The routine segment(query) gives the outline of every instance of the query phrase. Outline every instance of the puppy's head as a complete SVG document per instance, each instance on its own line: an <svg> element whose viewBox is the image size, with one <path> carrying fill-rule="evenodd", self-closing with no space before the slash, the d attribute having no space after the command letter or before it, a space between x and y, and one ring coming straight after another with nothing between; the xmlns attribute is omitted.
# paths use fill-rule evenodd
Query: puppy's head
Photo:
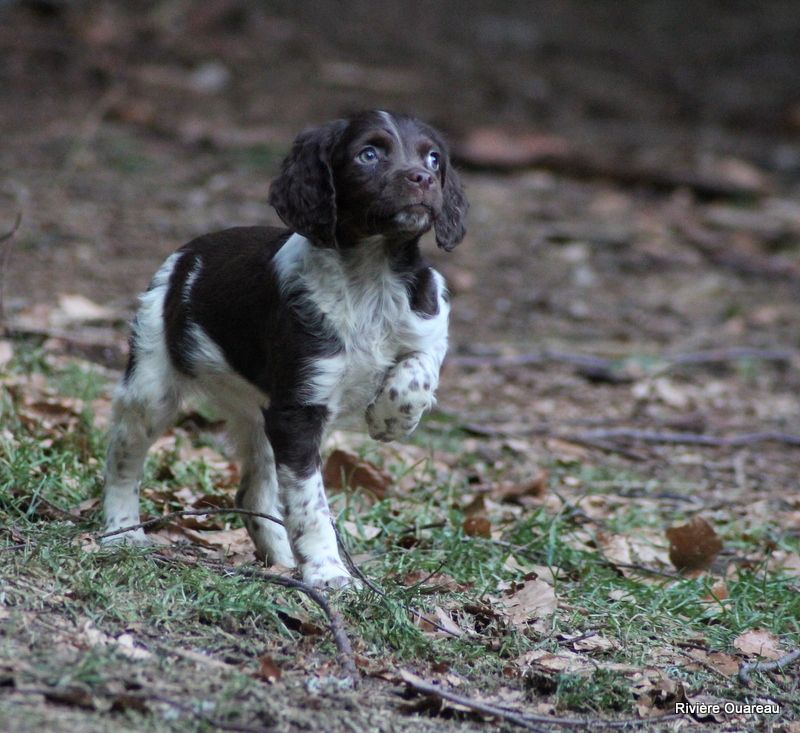
<svg viewBox="0 0 800 733"><path fill-rule="evenodd" d="M414 118L371 110L345 120L338 120L302 133L296 140L270 190L269 200L286 225L323 247L351 244L368 237L379 235L391 241L404 242L415 239L433 227L439 247L450 251L464 238L464 219L468 206L458 175L451 166L445 143L434 129Z"/></svg>

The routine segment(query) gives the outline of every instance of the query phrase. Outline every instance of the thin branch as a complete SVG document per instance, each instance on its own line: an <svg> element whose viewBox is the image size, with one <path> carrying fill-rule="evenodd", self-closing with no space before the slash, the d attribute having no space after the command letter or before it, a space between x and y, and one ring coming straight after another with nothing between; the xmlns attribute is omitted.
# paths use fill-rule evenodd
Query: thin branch
<svg viewBox="0 0 800 733"><path fill-rule="evenodd" d="M259 726L255 727L234 723L229 723L221 719L202 712L185 703L177 701L159 694L137 691L129 691L120 695L112 694L105 697L112 702L121 698L143 702L153 701L163 703L203 721L216 730L231 731L235 733L271 733L275 728ZM39 695L50 701L69 704L72 689L48 688L29 688L10 688L6 694ZM92 696L97 695L97 691L92 689Z"/></svg>
<svg viewBox="0 0 800 733"><path fill-rule="evenodd" d="M246 568L237 568L229 571L230 575L240 575L246 577L254 577L270 583L298 590L306 595L321 608L328 620L330 630L339 654L339 662L344 671L352 678L354 686L357 686L359 679L359 673L355 664L352 648L344 626L343 618L338 611L331 606L323 593L303 582L287 576Z"/></svg>
<svg viewBox="0 0 800 733"><path fill-rule="evenodd" d="M482 714L494 716L528 730L540 732L544 729L535 726L534 724L569 726L577 728L624 728L632 725L641 726L649 723L658 724L667 721L681 719L681 715L666 715L658 718L610 720L571 718L529 714L524 712L482 701L458 694L426 681L401 669L400 676L408 686L420 693L446 700L468 708Z"/></svg>
<svg viewBox="0 0 800 733"><path fill-rule="evenodd" d="M516 354L457 355L447 357L446 364L467 368L486 366L498 368L506 368L554 363L566 363L585 369L593 369L613 373L626 362L634 362L638 360L636 354L614 359L582 354L550 350ZM674 367L695 365L716 364L734 361L746 360L788 363L800 358L800 351L795 349L779 348L730 347L678 354L664 354L653 357L653 361L661 365L654 370L656 374Z"/></svg>
<svg viewBox="0 0 800 733"><path fill-rule="evenodd" d="M367 587L388 603L393 601L389 598L387 593L368 578L355 563L343 541L340 533L335 524L333 524L340 552L350 572ZM463 638L439 623L407 604L399 603L405 610L416 618L429 624L438 630L454 638Z"/></svg>
<svg viewBox="0 0 800 733"><path fill-rule="evenodd" d="M135 524L126 526L97 536L96 539L100 540L134 530L142 528L144 529L170 521L176 518L188 516L200 516L229 513L255 517L266 519L282 526L283 526L283 521L271 515L237 508L209 508L207 509L185 510L176 511Z"/></svg>
<svg viewBox="0 0 800 733"><path fill-rule="evenodd" d="M5 312L4 311L4 291L5 279L9 261L13 239L22 221L22 212L17 212L14 223L11 229L0 236L0 243L3 247L0 251L0 324L4 321Z"/></svg>
<svg viewBox="0 0 800 733"><path fill-rule="evenodd" d="M599 440L620 439L652 443L677 444L695 445L717 447L736 447L766 442L776 442L794 446L800 446L800 435L773 431L765 431L724 436L716 436L704 434L684 432L661 432L623 428L596 429L574 434L557 434L553 436L569 441L574 440Z"/></svg>
<svg viewBox="0 0 800 733"><path fill-rule="evenodd" d="M741 684L748 686L750 683L750 672L767 672L782 669L800 659L800 649L797 649L771 662L763 662L743 663L740 667L738 674L738 678Z"/></svg>

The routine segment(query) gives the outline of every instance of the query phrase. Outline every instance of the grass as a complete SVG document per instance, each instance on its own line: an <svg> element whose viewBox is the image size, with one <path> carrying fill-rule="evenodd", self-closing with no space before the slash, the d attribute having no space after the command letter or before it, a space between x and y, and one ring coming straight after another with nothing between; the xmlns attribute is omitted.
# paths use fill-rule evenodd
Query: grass
<svg viewBox="0 0 800 733"><path fill-rule="evenodd" d="M410 471L418 478L412 490L369 504L356 491L337 495L331 500L340 520L380 530L371 540L348 536L350 551L387 594L351 593L339 600L356 650L372 668L409 666L432 676L445 669L464 680L463 690L489 695L497 688L518 687L530 701L548 700L559 714L610 717L633 714L637 693L630 670L657 667L666 679L680 680L695 692L737 700L771 697L782 701L784 720L800 719L800 708L790 674L753 674L754 688L743 688L730 676L687 660L686 649L735 655L734 639L746 630L763 629L775 634L787 651L800 645L800 580L768 569L765 561L743 563L724 577L727 597L719 597L719 576L678 577L623 572L591 545L599 533L651 532L687 518L672 508L656 513L633 500L616 505L602 521L587 521L580 503L604 494L609 482L646 484L646 477L574 463L550 465L550 482L561 491L568 475L579 488L559 510L548 502L508 515L492 516L493 538L465 535L462 497L471 490L457 475L441 478L426 459L412 465L394 457L387 467L397 480ZM260 657L269 656L290 670L336 669L334 648L327 635L309 631L327 626L319 609L300 595L220 571L189 548L166 564L153 550L127 548L86 552L81 539L100 530L98 512L69 517L68 512L99 493L104 439L91 411L91 402L108 394L111 385L105 374L76 362L54 363L39 351L19 348L5 375L42 374L53 398L81 400L51 424L38 424L26 415L25 386L1 391L2 451L0 458L0 637L0 674L20 653L28 659L16 677L18 685L67 687L77 685L106 698L120 676L120 649L86 643L87 622L112 639L127 631L155 654L148 662L135 662L144 687L184 690L181 694L215 701L217 714L231 716L259 707L264 683L252 679ZM558 611L529 627L516 627L497 609L503 588L515 588L542 567L554 569ZM161 489L189 486L194 493L224 493L204 459L182 459L177 449L149 460L146 483ZM519 666L514 662L526 653L545 651L556 657L573 648L567 640L580 634L611 641L607 647L578 653L590 668L577 671ZM188 724L178 709L156 715L153 708L123 710L124 720L142 730L184 730ZM469 633L457 639L421 629L408 608L432 615L440 609ZM754 550L752 529L735 519L717 524L727 548ZM761 527L755 546L800 553L800 540L773 526ZM458 426L438 423L417 437L417 444L458 449ZM176 671L164 659L195 649L218 661L209 668L184 660ZM433 572L447 575L447 589L420 581ZM19 707L0 696L0 720ZM154 499L143 503L146 512L161 513L165 506ZM96 722L111 713L98 707L91 712ZM208 444L203 435L185 439ZM456 461L469 466L469 454Z"/></svg>

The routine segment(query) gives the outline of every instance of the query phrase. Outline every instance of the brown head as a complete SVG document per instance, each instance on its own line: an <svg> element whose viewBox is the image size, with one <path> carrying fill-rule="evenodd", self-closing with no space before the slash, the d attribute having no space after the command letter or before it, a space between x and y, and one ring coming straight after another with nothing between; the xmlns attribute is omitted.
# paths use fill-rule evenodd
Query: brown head
<svg viewBox="0 0 800 733"><path fill-rule="evenodd" d="M302 133L296 140L270 190L269 200L287 226L321 246L345 247L374 236L401 243L417 239L433 226L438 246L449 252L465 237L464 219L468 206L458 175L451 165L447 149L439 133L416 118L379 111L366 111L344 120L337 120Z"/></svg>

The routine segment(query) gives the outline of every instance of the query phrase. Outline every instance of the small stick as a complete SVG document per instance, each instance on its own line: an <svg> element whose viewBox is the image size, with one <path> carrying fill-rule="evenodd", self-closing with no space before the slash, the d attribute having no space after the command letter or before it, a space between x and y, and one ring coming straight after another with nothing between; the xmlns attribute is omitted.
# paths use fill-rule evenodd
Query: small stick
<svg viewBox="0 0 800 733"><path fill-rule="evenodd" d="M800 659L800 649L797 649L771 662L763 662L743 663L740 667L738 674L738 678L741 684L748 686L750 683L750 672L764 672L773 671L777 669L782 669Z"/></svg>
<svg viewBox="0 0 800 733"><path fill-rule="evenodd" d="M230 723L194 709L192 706L155 693L129 691L119 695L109 695L111 700L123 698L129 700L135 700L143 702L153 701L162 703L173 707L198 719L203 721L216 730L223 730L238 733L269 733L275 729L271 727L267 728L262 726L254 727L234 723ZM57 702L63 702L69 691L63 692L54 686L53 688L10 688L9 696L14 694L31 695L42 695L45 699Z"/></svg>
<svg viewBox="0 0 800 733"><path fill-rule="evenodd" d="M176 511L135 524L126 526L97 536L96 539L100 540L140 528L146 528L186 516L200 516L229 513L251 516L266 519L284 527L282 520L268 514L235 508L210 508L208 509L186 510Z"/></svg>
<svg viewBox="0 0 800 733"><path fill-rule="evenodd" d="M582 368L610 371L635 357L630 356L613 359L568 352L543 350L539 352L530 352L514 354L460 355L449 356L445 363L464 368L487 366L502 368L537 365L548 363L566 363ZM800 351L786 348L776 348L764 349L752 347L731 347L679 354L656 356L654 360L666 365L653 370L656 374L672 368L682 366L712 364L745 359L786 363L800 357Z"/></svg>
<svg viewBox="0 0 800 733"><path fill-rule="evenodd" d="M351 556L343 541L340 532L334 523L334 531L335 531L340 552L343 557L348 568L353 574L357 578L366 586L375 593L386 601L390 601L388 594L370 580L353 561ZM440 631L454 638L463 638L432 619L426 616L409 605L400 603L403 608L418 619L424 621Z"/></svg>
<svg viewBox="0 0 800 733"><path fill-rule="evenodd" d="M6 274L10 257L13 238L17 231L22 221L22 212L17 212L14 223L10 230L0 235L0 244L4 244L0 252L0 323L2 323L5 315L4 308L4 287Z"/></svg>
<svg viewBox="0 0 800 733"><path fill-rule="evenodd" d="M573 435L554 435L565 440L593 440L626 439L651 443L678 444L696 445L718 447L735 447L766 442L777 442L800 447L800 435L790 434L774 431L765 431L725 436L717 436L685 432L663 432L640 430L629 428L611 428L591 430Z"/></svg>
<svg viewBox="0 0 800 733"><path fill-rule="evenodd" d="M342 619L338 612L332 608L323 594L303 582L286 576L252 570L241 569L233 573L249 577L254 576L271 583L299 590L305 594L322 609L329 621L331 632L340 655L340 664L356 683L358 679L358 672L353 659L352 649L344 628ZM102 539L129 531L133 529L143 528L184 516L202 516L211 514L232 513L263 518L283 526L283 522L272 515L235 508L214 508L206 510L184 510L178 511L99 535L97 539ZM161 561L168 561L165 557L161 556Z"/></svg>
<svg viewBox="0 0 800 733"><path fill-rule="evenodd" d="M541 733L543 729L534 726L533 723L587 728L624 728L632 725L641 726L650 723L656 724L681 718L681 715L666 715L658 718L609 720L570 718L530 714L463 696L426 681L410 673L401 670L400 676L407 685L420 693L440 698L463 706L480 713L497 717L529 730Z"/></svg>
<svg viewBox="0 0 800 733"><path fill-rule="evenodd" d="M339 663L346 673L352 678L354 686L358 685L359 673L355 664L351 645L345 629L342 617L337 610L333 608L322 593L309 585L293 578L283 575L245 568L239 568L229 573L246 577L255 577L270 583L299 590L306 595L321 608L328 620L331 633L339 653Z"/></svg>

